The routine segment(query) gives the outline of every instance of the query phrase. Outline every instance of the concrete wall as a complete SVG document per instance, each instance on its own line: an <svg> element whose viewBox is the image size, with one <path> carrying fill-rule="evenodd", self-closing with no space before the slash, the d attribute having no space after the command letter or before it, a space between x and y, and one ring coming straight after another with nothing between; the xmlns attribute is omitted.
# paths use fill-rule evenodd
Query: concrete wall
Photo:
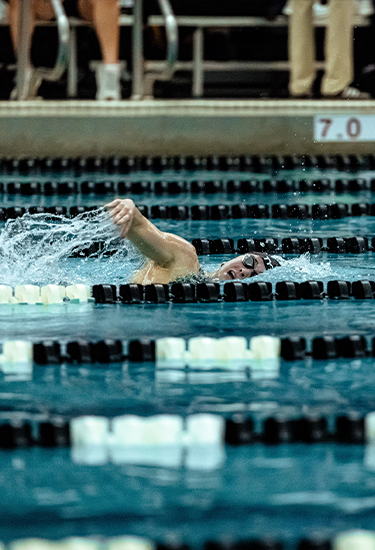
<svg viewBox="0 0 375 550"><path fill-rule="evenodd" d="M331 115L336 114L375 114L375 101L266 101L262 100L246 101L197 100L181 101L156 101L131 101L113 102L63 101L0 102L0 156L6 157L19 156L63 156L98 155L109 156L113 154L125 155L228 154L266 154L371 153L375 152L375 142L351 143L315 143L313 133L313 118L315 114Z"/></svg>

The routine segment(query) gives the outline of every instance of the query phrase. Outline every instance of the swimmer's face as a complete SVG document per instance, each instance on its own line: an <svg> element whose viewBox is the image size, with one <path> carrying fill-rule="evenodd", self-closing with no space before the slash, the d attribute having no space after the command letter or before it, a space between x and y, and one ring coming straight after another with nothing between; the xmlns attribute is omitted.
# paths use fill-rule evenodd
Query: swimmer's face
<svg viewBox="0 0 375 550"><path fill-rule="evenodd" d="M249 268L245 267L242 261L245 255L242 255L222 264L215 274L215 276L220 280L228 280L241 279L253 277L265 271L265 266L262 258L255 254L250 255L254 258L254 268Z"/></svg>

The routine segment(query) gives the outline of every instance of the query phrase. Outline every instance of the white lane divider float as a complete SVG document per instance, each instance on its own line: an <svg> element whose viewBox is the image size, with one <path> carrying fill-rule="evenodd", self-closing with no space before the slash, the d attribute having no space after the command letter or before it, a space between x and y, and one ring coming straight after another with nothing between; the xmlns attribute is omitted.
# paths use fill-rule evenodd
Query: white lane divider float
<svg viewBox="0 0 375 550"><path fill-rule="evenodd" d="M223 447L225 426L224 420L221 416L208 414L198 414L187 417L186 425L187 429L186 438L187 447L186 462L186 467L195 470L211 470L216 469L221 466L225 459L225 452Z"/></svg>
<svg viewBox="0 0 375 550"><path fill-rule="evenodd" d="M192 338L187 342L181 338L164 338L156 340L156 362L158 368L183 368L187 365L199 369L211 369L215 367L230 369L241 369L249 367L259 370L278 370L279 366L281 347L280 339L268 336L257 336L250 339L250 350L246 337L227 337L219 339L203 337Z"/></svg>
<svg viewBox="0 0 375 550"><path fill-rule="evenodd" d="M63 300L66 296L66 288L63 286L50 284L41 288L41 300L44 305L55 304L63 303Z"/></svg>
<svg viewBox="0 0 375 550"><path fill-rule="evenodd" d="M213 338L203 337L197 337L191 338L188 342L188 353L187 357L190 366L209 367L213 364L218 360L217 351L217 340Z"/></svg>
<svg viewBox="0 0 375 550"><path fill-rule="evenodd" d="M66 296L71 300L69 301L73 303L96 302L91 296L91 290L89 286L82 284L75 284L66 287Z"/></svg>
<svg viewBox="0 0 375 550"><path fill-rule="evenodd" d="M15 541L8 546L8 550L155 550L155 544L149 540L134 536L115 537L102 542L90 539L74 537L57 541L53 541L42 539L22 539ZM370 531L360 530L352 530L338 535L333 542L333 550L375 550L375 533ZM6 547L0 543L0 550L5 550Z"/></svg>
<svg viewBox="0 0 375 550"><path fill-rule="evenodd" d="M20 285L14 288L6 285L0 285L0 305L6 304L37 305L43 305L60 304L65 303L66 299L71 303L94 303L95 299L91 295L91 290L89 286L81 284L76 284L65 287L66 286L52 284L41 287L34 285Z"/></svg>
<svg viewBox="0 0 375 550"><path fill-rule="evenodd" d="M32 305L37 304L41 304L40 287L33 285L21 285L14 288L14 295L17 300L19 304L27 304Z"/></svg>
<svg viewBox="0 0 375 550"><path fill-rule="evenodd" d="M102 550L103 546L100 542L93 540L83 538L75 537L65 539L56 543L52 548L55 550Z"/></svg>
<svg viewBox="0 0 375 550"><path fill-rule="evenodd" d="M186 364L186 341L181 338L166 338L168 337L156 340L156 360L159 367L167 367L171 365L175 367L179 367L184 368Z"/></svg>
<svg viewBox="0 0 375 550"><path fill-rule="evenodd" d="M128 416L118 417L113 420L112 427L112 437L110 443L111 448L110 452L113 463L137 463L155 465L160 464L171 467L178 467L182 460L182 455L183 419L176 415L158 415L147 418L142 418L134 416Z"/></svg>
<svg viewBox="0 0 375 550"><path fill-rule="evenodd" d="M281 343L280 339L278 338L267 336L260 336L254 337L250 340L250 351L249 351L251 370L251 376L253 379L266 378L276 378L279 374L280 365Z"/></svg>
<svg viewBox="0 0 375 550"><path fill-rule="evenodd" d="M342 533L335 538L333 545L333 550L375 550L375 533L370 531L360 530L347 531L349 532Z"/></svg>
<svg viewBox="0 0 375 550"><path fill-rule="evenodd" d="M78 463L83 463L93 465L99 465L107 463L109 458L108 451L110 424L109 420L105 417L93 416L83 416L73 419L71 422L72 456L74 461Z"/></svg>
<svg viewBox="0 0 375 550"><path fill-rule="evenodd" d="M105 546L105 550L155 550L155 545L151 541L138 537L128 536L126 537L120 537L108 540Z"/></svg>
<svg viewBox="0 0 375 550"><path fill-rule="evenodd" d="M368 413L365 417L365 438L367 442L373 445L375 444L375 412L370 412L372 413Z"/></svg>
<svg viewBox="0 0 375 550"><path fill-rule="evenodd" d="M41 539L20 539L14 542L9 545L9 550L155 550L155 544L149 540L133 536L125 536L109 539L102 541L98 541L93 539L87 538L74 537L56 541ZM0 550L5 550L6 547L0 543Z"/></svg>
<svg viewBox="0 0 375 550"><path fill-rule="evenodd" d="M272 360L280 358L281 347L281 343L279 338L272 337L268 336L260 336L250 339L250 357L258 361L267 360Z"/></svg>
<svg viewBox="0 0 375 550"><path fill-rule="evenodd" d="M71 434L73 442L76 446L85 445L104 445L108 442L110 422L106 417L92 416L82 416L74 419L71 423Z"/></svg>
<svg viewBox="0 0 375 550"><path fill-rule="evenodd" d="M217 356L219 361L225 364L235 362L237 362L240 367L243 361L243 360L247 358L248 352L248 345L246 337L237 337L231 336L229 337L225 337L218 340Z"/></svg>
<svg viewBox="0 0 375 550"><path fill-rule="evenodd" d="M145 418L129 415L114 418L111 423L104 417L82 417L73 419L71 423L72 455L73 462L95 465L102 464L110 460L118 464L129 464L150 465L168 467L181 467L186 450L186 467L193 469L200 469L207 470L219 467L225 459L224 446L224 420L220 415L199 414L187 417L185 425L182 417L175 415L159 415Z"/></svg>
<svg viewBox="0 0 375 550"><path fill-rule="evenodd" d="M196 444L201 445L201 444L205 445L209 444L216 445L221 445L224 440L224 430L225 426L223 417L218 415L206 414L197 414L187 417L186 424L186 443L189 445Z"/></svg>
<svg viewBox="0 0 375 550"><path fill-rule="evenodd" d="M367 470L375 471L375 412L371 412L366 415L364 424L365 432L366 447L364 459L364 464Z"/></svg>
<svg viewBox="0 0 375 550"><path fill-rule="evenodd" d="M0 370L6 374L30 374L33 369L33 350L31 342L21 341L15 340L17 341L8 341L3 343L3 353L0 357Z"/></svg>
<svg viewBox="0 0 375 550"><path fill-rule="evenodd" d="M58 545L54 542L42 539L21 539L10 544L9 550L54 550L58 548Z"/></svg>
<svg viewBox="0 0 375 550"><path fill-rule="evenodd" d="M11 286L0 285L0 304L7 304L18 303L18 300L14 298L13 294L13 290Z"/></svg>

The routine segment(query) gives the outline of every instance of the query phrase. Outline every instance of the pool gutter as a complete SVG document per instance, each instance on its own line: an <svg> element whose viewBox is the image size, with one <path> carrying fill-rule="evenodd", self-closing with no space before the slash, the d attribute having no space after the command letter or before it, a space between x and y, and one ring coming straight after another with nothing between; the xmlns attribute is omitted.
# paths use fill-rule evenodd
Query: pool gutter
<svg viewBox="0 0 375 550"><path fill-rule="evenodd" d="M94 155L109 156L114 154L123 155L201 155L218 154L222 155L241 154L296 154L349 153L362 154L375 152L375 129L374 141L320 142L314 140L314 116L354 115L375 115L375 101L312 101L266 100L146 100L139 101L104 102L92 101L52 101L0 102L0 156L6 157L21 156L67 156Z"/></svg>

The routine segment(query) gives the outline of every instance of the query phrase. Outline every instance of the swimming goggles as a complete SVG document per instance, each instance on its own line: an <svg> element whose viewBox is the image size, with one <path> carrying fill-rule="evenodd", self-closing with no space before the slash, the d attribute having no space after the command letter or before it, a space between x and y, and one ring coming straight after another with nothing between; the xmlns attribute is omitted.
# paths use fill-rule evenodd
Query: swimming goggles
<svg viewBox="0 0 375 550"><path fill-rule="evenodd" d="M253 255L251 254L245 254L242 260L242 262L245 268L250 269L254 269L255 267L255 259ZM273 266L271 260L266 256L262 256L262 260L263 260L265 266L265 270L268 270L273 268Z"/></svg>

